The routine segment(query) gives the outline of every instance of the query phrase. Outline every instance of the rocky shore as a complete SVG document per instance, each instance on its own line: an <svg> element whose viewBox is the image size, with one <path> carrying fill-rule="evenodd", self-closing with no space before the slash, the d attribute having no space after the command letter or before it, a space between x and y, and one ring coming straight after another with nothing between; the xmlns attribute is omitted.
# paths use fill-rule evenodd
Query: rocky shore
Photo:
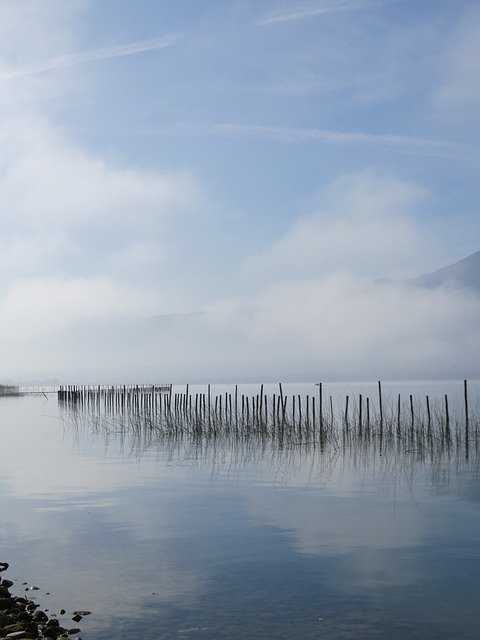
<svg viewBox="0 0 480 640"><path fill-rule="evenodd" d="M80 633L80 628L63 628L55 614L47 615L45 610L40 610L40 605L25 597L11 595L10 591L14 583L6 579L0 579L0 638L6 638L14 640L47 638L51 640L62 639ZM83 616L88 615L89 611L73 611L70 618L75 622L79 622ZM0 574L8 568L9 564L0 562ZM62 616L66 614L66 610L62 610L58 613ZM33 591L37 587L31 587Z"/></svg>

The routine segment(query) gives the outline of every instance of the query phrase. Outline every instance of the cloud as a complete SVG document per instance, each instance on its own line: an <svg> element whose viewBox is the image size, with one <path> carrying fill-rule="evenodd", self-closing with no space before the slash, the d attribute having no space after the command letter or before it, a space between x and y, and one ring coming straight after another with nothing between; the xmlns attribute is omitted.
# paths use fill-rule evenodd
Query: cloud
<svg viewBox="0 0 480 640"><path fill-rule="evenodd" d="M465 12L452 31L451 35L446 41L443 48L443 56L439 57L441 64L441 82L440 87L436 95L436 99L442 106L452 108L464 107L477 108L480 102L480 88L478 82L480 70L480 11L476 8Z"/></svg>
<svg viewBox="0 0 480 640"><path fill-rule="evenodd" d="M319 207L317 211L301 218L281 237L265 250L263 254L252 258L246 265L245 273L252 277L272 279L305 277L309 279L337 270L345 270L351 273L375 278L389 275L420 253L424 245L421 231L414 214L427 197L427 191L418 185L368 170L340 177L318 195Z"/></svg>
<svg viewBox="0 0 480 640"><path fill-rule="evenodd" d="M80 277L59 276L37 277L18 279L11 283L0 299L0 333L3 340L22 340L38 333L56 330L80 319L94 316L131 314L134 309L138 313L148 314L155 306L156 301L152 300L150 292L143 291L139 286L131 287L115 281L106 276Z"/></svg>
<svg viewBox="0 0 480 640"><path fill-rule="evenodd" d="M349 146L378 147L395 152L423 155L446 156L458 155L463 146L446 141L418 137L393 134L377 134L358 132L271 126L259 125L243 125L227 123L219 123L210 125L180 124L148 131L148 135L171 134L240 137L250 137L290 143L309 142Z"/></svg>
<svg viewBox="0 0 480 640"><path fill-rule="evenodd" d="M15 115L10 113L0 126L0 140L3 148L0 154L0 200L3 204L1 216L3 220L13 219L30 228L39 228L51 223L60 224L62 228L90 225L98 226L107 222L119 225L134 221L154 219L193 205L199 195L194 177L185 173L170 174L121 166L77 147L43 118L30 114Z"/></svg>
<svg viewBox="0 0 480 640"><path fill-rule="evenodd" d="M256 22L257 25L267 25L304 19L334 12L340 12L363 9L385 4L385 1L365 0L324 0L320 2L305 4L297 4L281 11L272 11Z"/></svg>
<svg viewBox="0 0 480 640"><path fill-rule="evenodd" d="M83 52L60 56L45 62L26 67L0 71L0 80L6 80L36 75L50 71L82 64L103 60L134 55L158 50L173 45L176 41L176 37L171 35L160 38L148 40Z"/></svg>
<svg viewBox="0 0 480 640"><path fill-rule="evenodd" d="M163 317L141 320L139 316L157 313L163 282L153 287L146 281L143 289L127 284L116 261L126 257L133 270L143 268L156 258L154 248L141 243L109 256L114 277L73 278L67 277L17 280L0 300L0 334L10 341L2 343L3 362L7 362L11 340L56 328L55 332L37 336L16 352L15 362L5 374L18 375L25 371L62 372L67 378L96 381L206 380L259 378L264 379L387 379L420 377L469 377L477 370L475 355L480 347L480 298L470 291L446 287L430 290L394 282L377 283L373 280L388 269L402 273L423 254L432 254L422 231L421 212L426 206L428 191L418 185L377 171L365 171L340 177L316 196L320 206L297 222L265 250L247 263L239 279L244 293L204 302L204 312L198 315ZM94 320L103 313L107 320Z"/></svg>

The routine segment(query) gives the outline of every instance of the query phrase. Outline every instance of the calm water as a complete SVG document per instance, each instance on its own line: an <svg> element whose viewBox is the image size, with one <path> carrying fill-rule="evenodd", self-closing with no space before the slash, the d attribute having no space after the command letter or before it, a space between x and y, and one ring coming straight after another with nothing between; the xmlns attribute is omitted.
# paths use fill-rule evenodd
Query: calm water
<svg viewBox="0 0 480 640"><path fill-rule="evenodd" d="M42 607L92 610L92 615L81 620L82 637L96 639L204 638L449 639L477 639L480 589L480 486L478 461L474 445L466 461L463 449L436 450L434 455L380 448L377 443L321 449L311 446L274 448L266 442L207 441L176 440L118 432L115 423L74 422L62 413L53 397L0 398L0 560L11 564L7 577L41 588L35 594ZM418 394L455 394L462 386L458 383L418 388ZM348 387L331 388L339 398Z"/></svg>

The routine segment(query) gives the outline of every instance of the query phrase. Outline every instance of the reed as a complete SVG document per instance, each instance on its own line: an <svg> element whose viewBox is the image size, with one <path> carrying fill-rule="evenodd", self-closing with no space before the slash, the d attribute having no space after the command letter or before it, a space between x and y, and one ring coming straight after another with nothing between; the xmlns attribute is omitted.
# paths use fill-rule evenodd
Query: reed
<svg viewBox="0 0 480 640"><path fill-rule="evenodd" d="M403 449L431 448L439 442L455 443L468 455L471 446L478 447L480 422L468 406L467 386L465 382L465 409L461 416L451 417L447 395L443 402L436 403L426 396L426 409L422 402L409 393L407 406L403 406L401 395L389 402L383 395L380 381L378 387L378 408L374 406L369 397L347 395L335 412L331 395L329 399L330 413L326 421L322 408L322 389L320 385L319 395L285 395L280 383L279 393L267 394L262 384L258 393L242 394L237 385L233 396L229 393L215 394L209 384L206 393L192 392L188 384L182 392L173 392L173 385L89 386L62 386L58 392L58 402L67 410L88 415L96 421L107 420L116 421L125 430L148 429L155 433L220 437L232 434L241 439L259 438L280 444L329 443L334 446L353 437L360 441L377 437L380 447L391 441Z"/></svg>

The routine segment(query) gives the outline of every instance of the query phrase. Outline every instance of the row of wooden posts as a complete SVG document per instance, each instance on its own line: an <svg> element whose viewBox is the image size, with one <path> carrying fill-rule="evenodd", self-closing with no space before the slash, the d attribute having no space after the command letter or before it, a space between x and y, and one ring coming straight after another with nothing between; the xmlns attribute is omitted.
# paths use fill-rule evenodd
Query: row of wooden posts
<svg viewBox="0 0 480 640"><path fill-rule="evenodd" d="M284 395L282 383L278 384L278 393L267 395L262 384L258 394L251 395L239 394L238 384L232 393L212 394L211 385L207 385L205 393L191 393L187 384L184 392L174 392L172 385L88 386L61 386L58 392L58 398L61 403L73 407L88 407L113 412L127 412L143 416L152 422L170 419L177 421L205 421L231 425L262 425L266 429L287 423L308 429L318 429L322 432L333 428L338 422L334 412L332 396L326 400L322 383L317 383L319 395ZM351 417L351 398L347 395L338 419L344 428L355 427L361 435L362 430L375 430L382 434L385 429L401 431L408 426L412 433L415 428L432 428L441 426L443 433L449 436L451 431L451 419L448 396L444 396L441 407L435 402L434 407L427 394L421 419L415 412L414 395L409 395L407 412L399 393L395 409L390 405L386 412L381 381L378 385L378 410L374 409L369 397L360 394L355 400L355 408ZM464 379L463 388L464 409L461 424L464 437L468 444L470 429L468 383Z"/></svg>

